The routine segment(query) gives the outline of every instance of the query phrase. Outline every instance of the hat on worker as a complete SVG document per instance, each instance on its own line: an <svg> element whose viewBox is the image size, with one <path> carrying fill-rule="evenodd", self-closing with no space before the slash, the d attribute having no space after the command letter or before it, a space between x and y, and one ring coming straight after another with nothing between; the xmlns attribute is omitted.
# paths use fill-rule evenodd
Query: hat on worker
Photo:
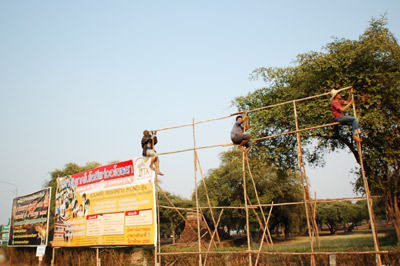
<svg viewBox="0 0 400 266"><path fill-rule="evenodd" d="M331 102L335 97L335 96L341 91L333 89L330 91L331 98Z"/></svg>

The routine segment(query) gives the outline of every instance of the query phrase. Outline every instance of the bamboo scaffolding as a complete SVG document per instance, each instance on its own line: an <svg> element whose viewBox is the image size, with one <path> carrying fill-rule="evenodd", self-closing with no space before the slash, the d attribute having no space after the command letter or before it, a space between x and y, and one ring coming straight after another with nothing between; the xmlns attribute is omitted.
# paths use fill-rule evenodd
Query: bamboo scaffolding
<svg viewBox="0 0 400 266"><path fill-rule="evenodd" d="M335 123L330 123L311 127L297 130L284 132L277 134L269 136L258 138L257 138L250 140L254 142L257 141L264 140L281 136L286 135L298 133L310 130L338 125L341 124L338 122L333 122ZM227 147L234 146L234 144L230 143L228 144L221 144L198 147L197 146L196 150L211 148L220 147ZM188 149L173 151L161 153L158 153L158 155L164 155L178 153L190 151L194 151L194 148L188 148Z"/></svg>
<svg viewBox="0 0 400 266"><path fill-rule="evenodd" d="M199 265L202 265L202 254L206 254L206 259L208 254L224 254L232 252L210 251L209 249L205 252L201 250L201 245L200 226L199 215L202 209L209 209L212 214L212 209L222 209L217 224L218 226L221 215L224 209L245 209L246 213L246 219L248 251L235 251L235 253L249 254L249 265L252 265L251 254L257 254L256 266L260 254L281 255L311 255L311 266L315 265L315 256L319 255L358 254L376 254L377 262L377 266L382 266L380 254L387 254L387 251L379 251L379 246L375 224L375 220L372 205L372 198L375 197L370 195L368 185L363 166L362 157L361 145L356 146L359 152L360 162L364 183L366 190L366 197L358 197L335 199L316 199L312 200L309 193L309 188L302 156L300 132L338 125L341 123L336 122L300 129L298 125L298 120L296 108L296 102L312 99L329 95L329 92L322 94L262 107L248 111L248 113L292 103L294 107L296 126L296 130L288 131L273 135L254 139L251 141L259 141L286 135L291 134L297 134L297 138L298 146L297 150L299 167L302 179L304 200L300 202L294 202L273 204L261 204L259 201L256 188L253 179L253 184L259 205L252 205L247 195L246 180L244 157L243 158L243 170L244 206L240 206L236 207L232 206L211 206L210 201L208 207L201 207L199 204L197 190L197 163L201 169L199 158L196 150L217 147L226 147L233 146L233 143L196 147L195 134L195 125L202 123L228 118L244 112L238 112L227 116L205 120L197 122L192 121L192 123L178 126L163 128L153 131L159 131L172 129L189 126L193 126L193 137L194 147L189 149L160 153L157 155L164 155L190 151L194 151L195 187L197 217L198 221L198 234L199 252L169 252L163 253L159 252L159 256L179 254L199 254ZM363 252L315 252L313 248L313 240L314 232L317 239L318 247L319 247L318 229L315 221L316 209L316 203L325 203L341 201L359 201L366 200L368 205L374 240L375 251ZM265 207L270 206L271 208L263 233L263 239L265 236L266 230L268 230L268 223L273 206L297 205L302 203L305 207L309 232L311 252L262 252L261 248L257 251L251 250L250 241L249 215L248 210ZM192 210L195 208L180 208L164 206L157 206L164 208L169 208L177 210L182 209L188 209ZM310 219L308 210L310 208L313 230L311 230ZM352 86L337 90L340 91L349 89L353 92ZM217 229L215 228L209 248L211 244ZM356 116L356 110L353 102L353 111ZM262 210L263 217L265 222L265 216ZM246 203L248 199L250 204ZM215 219L213 219L214 224L215 226Z"/></svg>

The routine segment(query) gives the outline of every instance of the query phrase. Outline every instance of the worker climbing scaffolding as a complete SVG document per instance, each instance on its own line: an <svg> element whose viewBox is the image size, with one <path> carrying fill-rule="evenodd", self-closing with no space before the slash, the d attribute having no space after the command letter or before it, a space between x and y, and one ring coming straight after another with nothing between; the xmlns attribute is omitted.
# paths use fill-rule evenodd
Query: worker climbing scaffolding
<svg viewBox="0 0 400 266"><path fill-rule="evenodd" d="M154 147L157 143L158 142L156 134L158 132L154 131L150 131L146 130L143 133L144 136L142 137L141 144L143 150L142 155L147 157L151 157L152 159L151 158L150 168L155 171L158 175L165 175L159 171L159 159L155 150Z"/></svg>
<svg viewBox="0 0 400 266"><path fill-rule="evenodd" d="M239 145L238 149L243 151L244 153L244 160L249 161L247 154L249 152L250 148L249 141L250 143L250 135L244 133L249 129L249 124L248 113L249 112L245 111L243 116L240 115L236 117L236 120L234 125L231 131L231 139L233 143ZM244 124L244 126L241 125Z"/></svg>
<svg viewBox="0 0 400 266"><path fill-rule="evenodd" d="M361 131L359 123L357 118L353 116L349 116L344 114L344 110L345 111L354 103L354 99L352 99L352 91L350 91L349 95L347 100L341 100L341 96L340 91L333 89L332 89L330 93L331 97L331 108L336 122L338 122L341 124L352 125L353 133L353 139L357 142L361 142L362 140L360 136Z"/></svg>

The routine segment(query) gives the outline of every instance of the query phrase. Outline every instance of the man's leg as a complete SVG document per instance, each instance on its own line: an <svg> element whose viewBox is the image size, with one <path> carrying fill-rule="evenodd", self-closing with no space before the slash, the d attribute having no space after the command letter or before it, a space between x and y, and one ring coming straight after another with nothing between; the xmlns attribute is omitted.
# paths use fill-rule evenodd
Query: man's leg
<svg viewBox="0 0 400 266"><path fill-rule="evenodd" d="M250 146L246 148L244 152L244 158L247 162L248 161L250 160L247 155L248 151L249 153L250 147Z"/></svg>
<svg viewBox="0 0 400 266"><path fill-rule="evenodd" d="M156 171L155 166L154 168L154 164L155 162L157 157L152 157L150 164L150 168L154 171Z"/></svg>
<svg viewBox="0 0 400 266"><path fill-rule="evenodd" d="M159 166L159 158L158 157L154 157L157 159L155 160L156 166L156 170L157 174L163 176L164 175L161 171L160 173Z"/></svg>
<svg viewBox="0 0 400 266"><path fill-rule="evenodd" d="M341 116L337 118L336 121L342 123L340 124L350 125L352 126L353 134L353 139L357 142L361 142L362 140L359 135L361 131L360 128L358 121L359 120L355 117L349 116Z"/></svg>

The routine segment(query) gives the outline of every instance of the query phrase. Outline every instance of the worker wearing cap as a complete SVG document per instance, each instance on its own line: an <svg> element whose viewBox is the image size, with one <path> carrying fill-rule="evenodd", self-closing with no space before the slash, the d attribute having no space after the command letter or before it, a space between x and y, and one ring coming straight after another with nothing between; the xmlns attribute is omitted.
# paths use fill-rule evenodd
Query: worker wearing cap
<svg viewBox="0 0 400 266"><path fill-rule="evenodd" d="M333 89L332 89L330 93L331 97L331 106L332 112L334 116L335 121L340 123L341 124L350 125L352 126L353 134L353 139L357 142L361 142L362 140L360 137L361 129L357 118L352 116L345 115L344 112L345 111L352 105L354 101L351 96L351 91L347 100L341 100L341 98L340 91Z"/></svg>

